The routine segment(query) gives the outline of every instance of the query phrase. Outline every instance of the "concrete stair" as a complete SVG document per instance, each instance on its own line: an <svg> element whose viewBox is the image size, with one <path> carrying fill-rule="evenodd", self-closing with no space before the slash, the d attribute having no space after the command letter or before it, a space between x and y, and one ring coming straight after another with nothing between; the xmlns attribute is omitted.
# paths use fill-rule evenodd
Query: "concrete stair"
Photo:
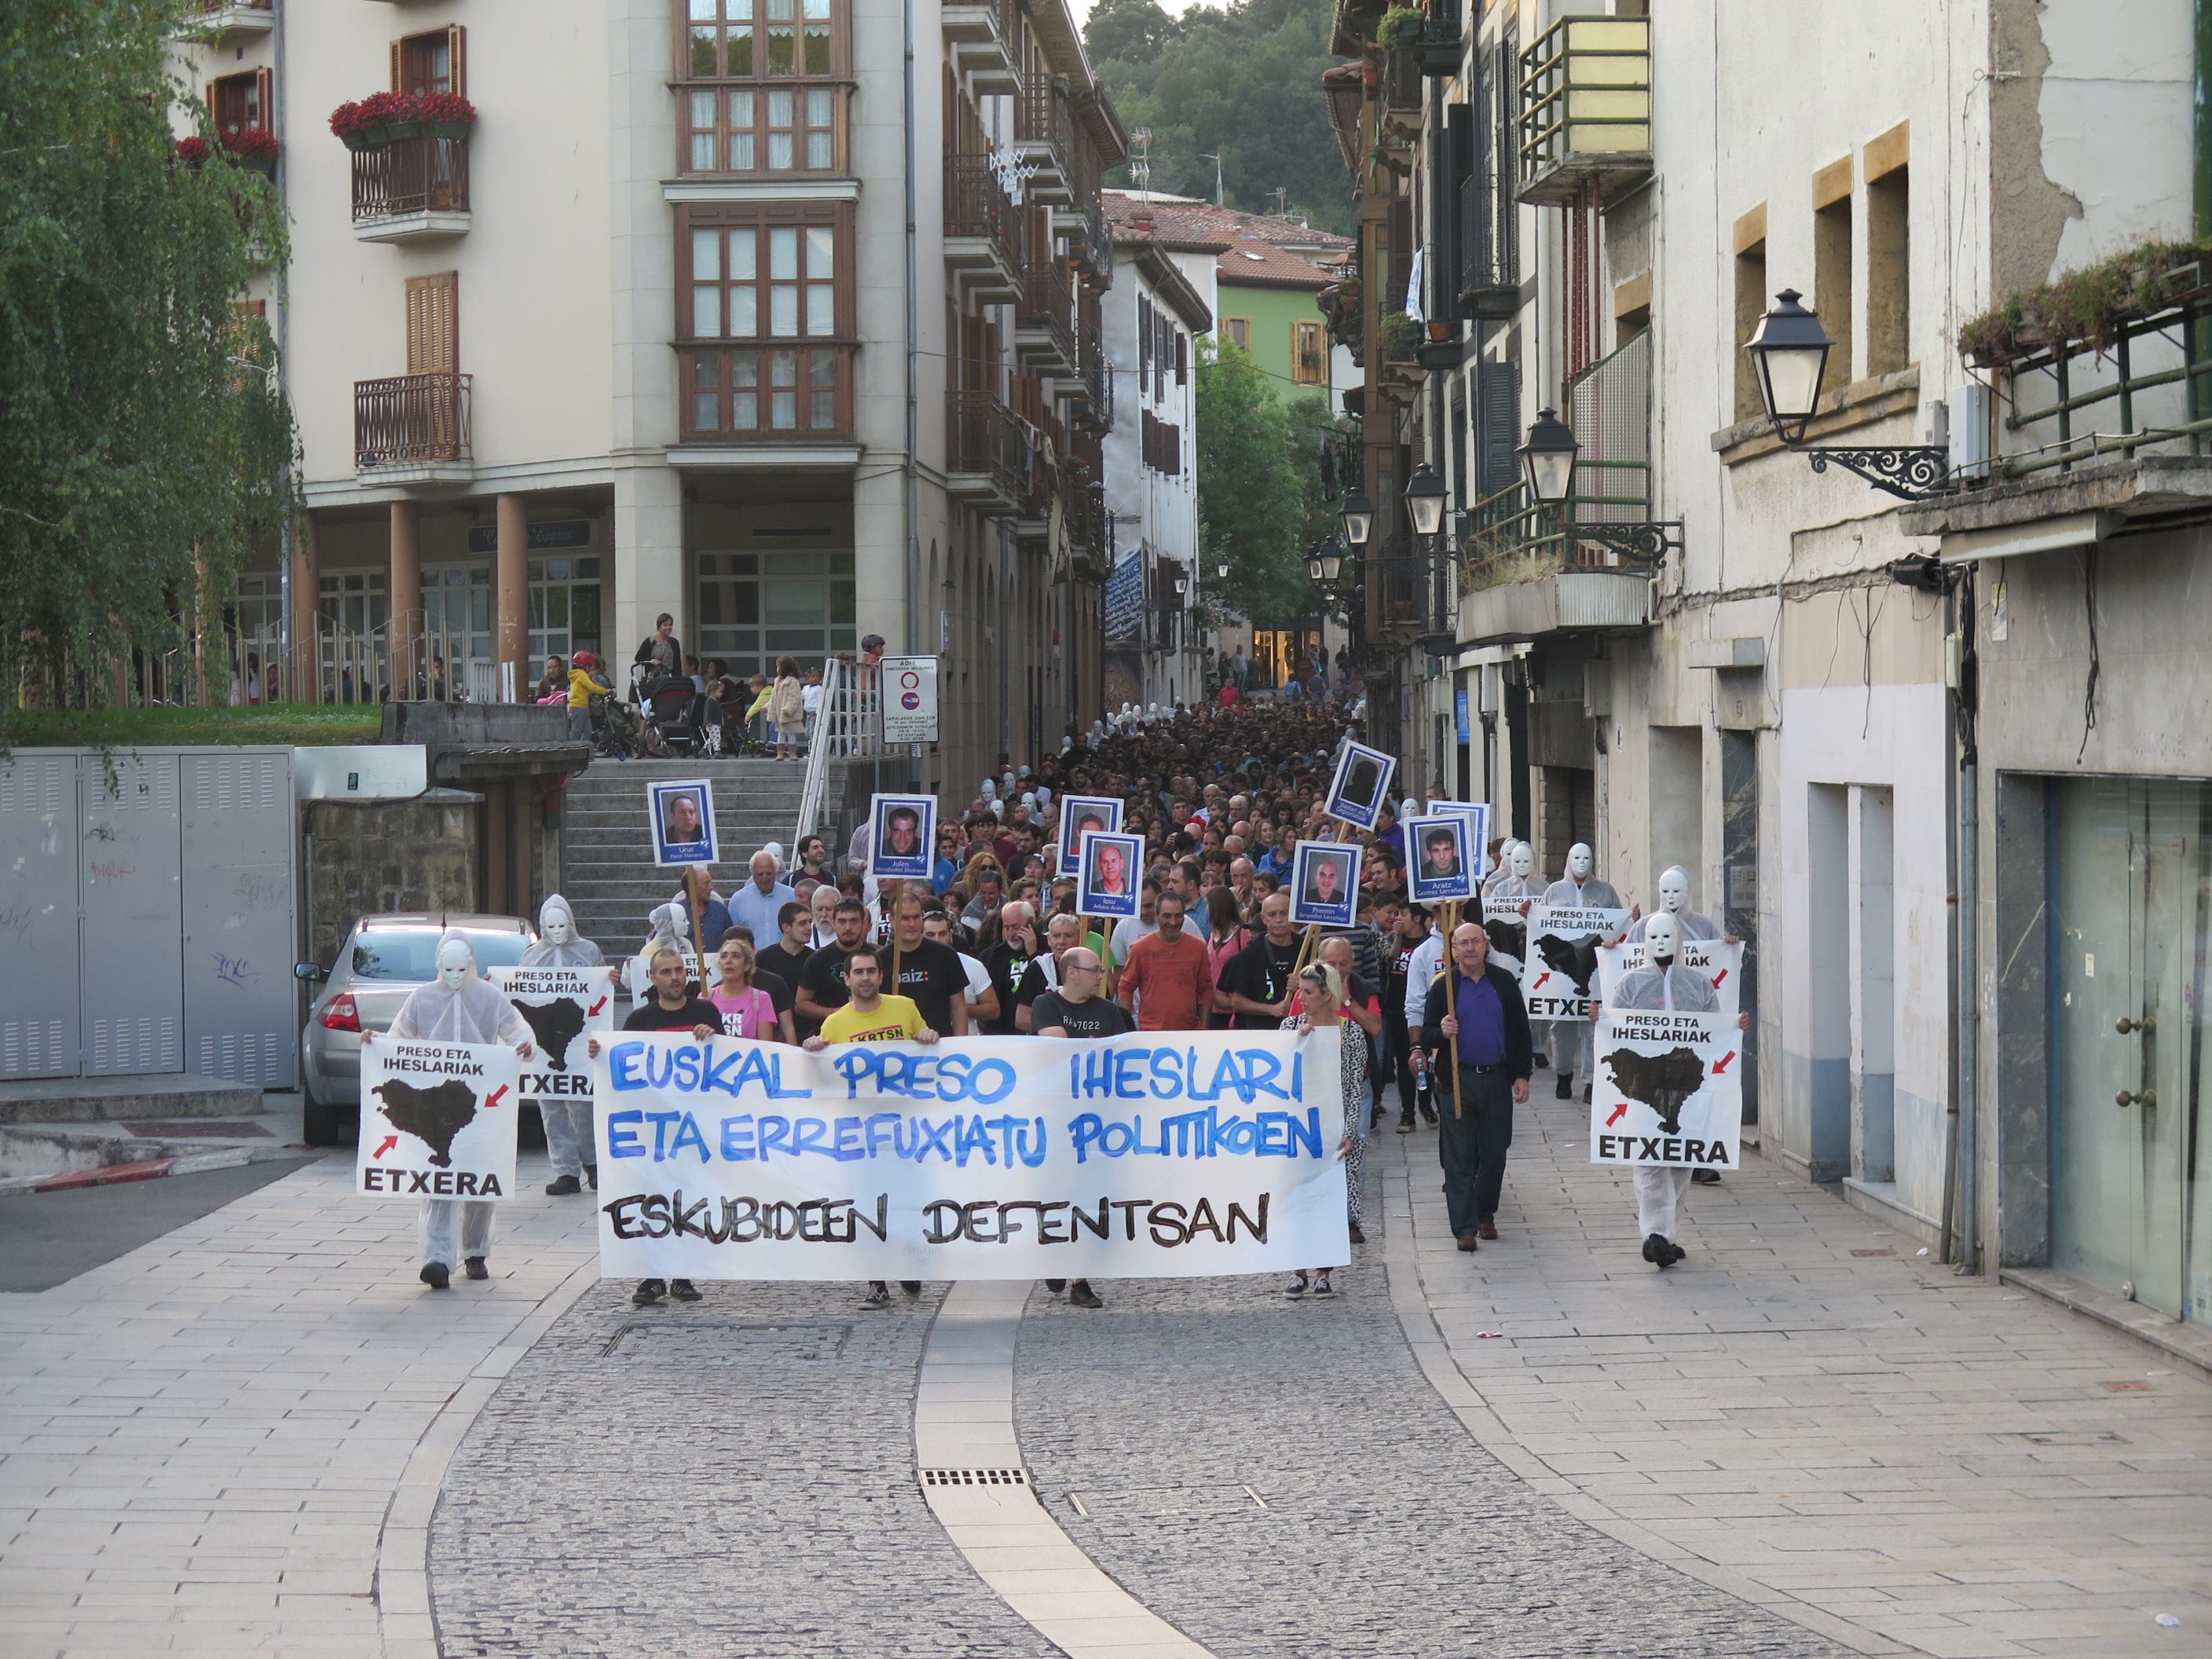
<svg viewBox="0 0 2212 1659"><path fill-rule="evenodd" d="M705 777L712 781L715 826L723 859L715 867L716 888L727 894L744 882L750 855L770 840L782 846L787 864L805 776L801 763L728 758L619 762L599 758L565 791L562 892L574 908L581 933L599 943L610 957L634 950L646 936L649 910L672 897L681 884L678 871L654 866L645 801L648 782ZM836 825L843 787L842 766L832 766L825 787L825 824Z"/></svg>

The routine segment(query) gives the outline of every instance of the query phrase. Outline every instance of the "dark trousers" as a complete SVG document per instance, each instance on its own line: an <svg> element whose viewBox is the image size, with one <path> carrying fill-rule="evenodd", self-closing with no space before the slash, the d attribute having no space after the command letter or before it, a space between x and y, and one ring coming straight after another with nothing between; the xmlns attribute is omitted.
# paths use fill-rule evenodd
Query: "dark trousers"
<svg viewBox="0 0 2212 1659"><path fill-rule="evenodd" d="M1418 1085L1413 1066L1408 1030L1401 1013L1395 1015L1386 1011L1385 1025L1396 1070L1398 1094L1403 1118L1411 1119L1415 1115ZM1378 1088L1378 1103L1382 1092Z"/></svg>
<svg viewBox="0 0 2212 1659"><path fill-rule="evenodd" d="M1451 1232L1456 1237L1474 1231L1480 1222L1494 1219L1500 1196L1506 1159L1512 1136L1512 1079L1502 1070L1485 1073L1462 1066L1460 1073L1462 1115L1455 1116L1448 1089L1437 1091L1435 1102L1439 1116L1439 1152Z"/></svg>

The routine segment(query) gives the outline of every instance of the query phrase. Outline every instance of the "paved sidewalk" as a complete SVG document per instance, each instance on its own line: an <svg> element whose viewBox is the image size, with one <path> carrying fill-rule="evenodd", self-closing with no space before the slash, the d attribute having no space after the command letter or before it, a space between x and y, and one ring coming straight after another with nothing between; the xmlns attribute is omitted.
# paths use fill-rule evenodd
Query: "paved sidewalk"
<svg viewBox="0 0 2212 1659"><path fill-rule="evenodd" d="M419 1553L447 1455L467 1413L546 1320L596 1274L591 1209L586 1201L543 1199L544 1160L525 1159L520 1198L504 1205L489 1281L432 1295L415 1280L415 1205L350 1198L351 1158L326 1158L50 1291L0 1297L0 1656L141 1656L170 1650L361 1659L434 1655Z"/></svg>
<svg viewBox="0 0 2212 1659"><path fill-rule="evenodd" d="M1393 1275L1416 1269L1419 1297L1408 1332L1433 1318L1431 1381L1447 1358L1474 1393L1461 1418L1508 1464L1618 1539L1874 1652L1971 1656L2212 1653L2212 1387L2172 1370L2155 1352L1992 1279L1960 1279L1906 1238L1754 1156L1720 1188L1692 1187L1686 1200L1687 1263L1662 1274L1641 1261L1628 1176L1589 1164L1587 1108L1553 1099L1544 1073L1518 1117L1498 1242L1462 1255L1447 1231L1432 1132L1370 1141L1369 1169L1382 1170Z"/></svg>

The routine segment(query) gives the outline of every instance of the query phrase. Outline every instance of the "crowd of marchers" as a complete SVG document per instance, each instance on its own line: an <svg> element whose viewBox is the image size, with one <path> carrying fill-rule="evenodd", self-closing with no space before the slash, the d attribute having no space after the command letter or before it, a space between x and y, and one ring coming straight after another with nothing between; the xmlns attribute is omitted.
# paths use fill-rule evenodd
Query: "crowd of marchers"
<svg viewBox="0 0 2212 1659"><path fill-rule="evenodd" d="M1161 712L1126 709L1042 760L986 780L939 830L931 879L878 882L868 875L866 824L837 852L819 837L757 849L729 892L703 865L685 871L681 891L650 913L644 942L611 966L557 895L547 901L526 965L601 966L635 999L623 1026L805 1046L990 1035L1093 1039L1142 1030L1340 1030L1349 1237L1363 1244L1363 1148L1395 1103L1398 1133L1434 1127L1451 1232L1464 1252L1493 1239L1516 1106L1526 1103L1534 1071L1554 1063L1560 1098L1590 1068L1589 1024L1531 1024L1514 962L1476 920L1444 934L1428 907L1410 901L1401 811L1385 799L1371 828L1353 830L1323 811L1349 710L1311 700ZM1121 830L1144 839L1140 910L1109 927L1078 914L1076 878L1061 875L1056 802L1069 795L1121 803ZM392 1026L393 1034L514 1043L527 1038L511 1006L475 976L464 939L443 946L440 980L417 992ZM1352 840L1363 846L1354 920L1309 942L1293 925L1288 882L1297 842ZM1711 920L1688 908L1688 878L1678 868L1662 878L1655 915L1632 914L1652 967L1623 982L1623 995L1694 999L1705 980L1674 964L1675 941L1721 936ZM1527 842L1493 842L1486 901L1620 908L1583 843L1551 882L1538 878ZM470 1277L483 1277L494 1206L433 1199L423 1208L422 1279L444 1289L459 1249ZM590 1105L551 1104L545 1119L556 1197L598 1187ZM1675 1231L1687 1170L1636 1172L1644 1258L1663 1269L1685 1257ZM646 1279L633 1300L699 1299L690 1281ZM1328 1268L1297 1273L1285 1290L1292 1297L1334 1294ZM1082 1307L1103 1306L1092 1285L1047 1281ZM888 1305L890 1286L875 1283L862 1305Z"/></svg>

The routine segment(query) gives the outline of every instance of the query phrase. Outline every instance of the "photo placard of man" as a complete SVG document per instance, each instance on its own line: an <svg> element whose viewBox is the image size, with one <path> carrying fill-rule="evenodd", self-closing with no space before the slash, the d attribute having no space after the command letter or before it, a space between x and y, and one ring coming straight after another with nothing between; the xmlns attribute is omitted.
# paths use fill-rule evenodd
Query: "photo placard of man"
<svg viewBox="0 0 2212 1659"><path fill-rule="evenodd" d="M1120 799L1072 795L1061 798L1058 848L1058 874L1070 877L1079 875L1082 843L1089 835L1100 832L1113 833L1121 831L1124 807Z"/></svg>
<svg viewBox="0 0 2212 1659"><path fill-rule="evenodd" d="M1411 866L1412 896L1415 902L1428 904L1470 901L1475 897L1477 877L1468 844L1468 820L1455 814L1415 817L1407 822L1407 831L1414 858Z"/></svg>
<svg viewBox="0 0 2212 1659"><path fill-rule="evenodd" d="M1085 916L1129 917L1137 915L1145 845L1140 836L1097 831L1086 837L1078 888L1077 910Z"/></svg>
<svg viewBox="0 0 2212 1659"><path fill-rule="evenodd" d="M1293 925L1351 927L1357 902L1361 849L1352 843L1302 842L1297 844L1293 868L1291 889Z"/></svg>
<svg viewBox="0 0 2212 1659"><path fill-rule="evenodd" d="M1396 763L1394 757L1346 739L1322 807L1327 814L1360 830L1374 830Z"/></svg>
<svg viewBox="0 0 2212 1659"><path fill-rule="evenodd" d="M659 781L647 785L648 826L654 847L655 864L661 866L713 865L718 859L710 780Z"/></svg>
<svg viewBox="0 0 2212 1659"><path fill-rule="evenodd" d="M872 797L871 824L866 872L878 879L927 879L930 878L938 804L933 795L877 794Z"/></svg>

